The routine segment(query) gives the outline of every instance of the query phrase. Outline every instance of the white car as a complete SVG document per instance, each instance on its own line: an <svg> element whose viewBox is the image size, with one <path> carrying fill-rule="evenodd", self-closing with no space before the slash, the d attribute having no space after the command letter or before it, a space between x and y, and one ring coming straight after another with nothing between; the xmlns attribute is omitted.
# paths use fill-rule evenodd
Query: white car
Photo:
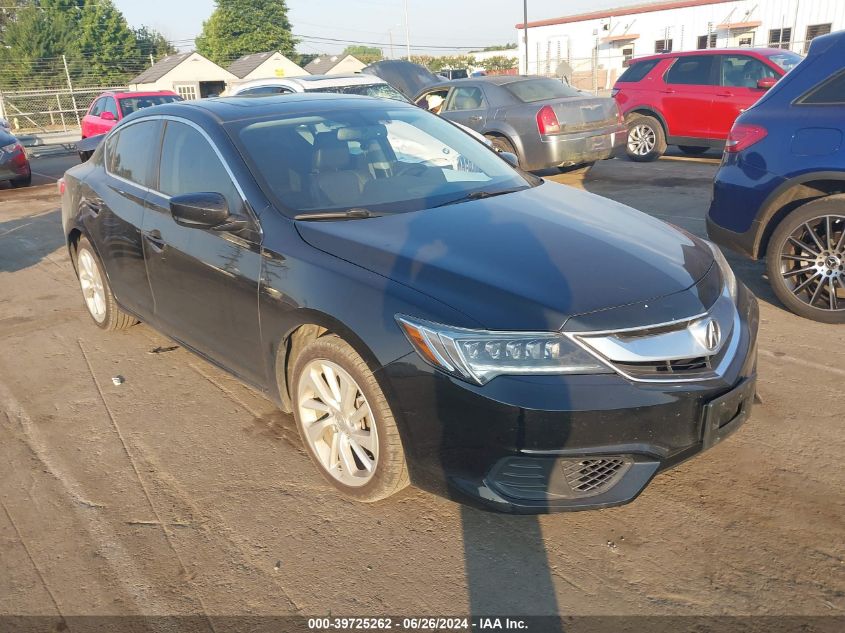
<svg viewBox="0 0 845 633"><path fill-rule="evenodd" d="M227 92L225 96L252 96L312 92L348 94L387 98L407 102L407 98L400 93L387 83L376 76L361 74L339 75L308 75L295 77L256 79L245 82L236 86Z"/></svg>

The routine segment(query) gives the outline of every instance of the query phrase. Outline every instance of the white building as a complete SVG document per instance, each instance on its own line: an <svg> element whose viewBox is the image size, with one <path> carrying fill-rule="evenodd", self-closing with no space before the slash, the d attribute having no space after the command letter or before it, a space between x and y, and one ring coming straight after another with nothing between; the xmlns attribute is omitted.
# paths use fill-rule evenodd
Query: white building
<svg viewBox="0 0 845 633"><path fill-rule="evenodd" d="M346 55L320 55L305 66L306 73L315 74L347 74L358 73L367 65L353 56L348 54Z"/></svg>
<svg viewBox="0 0 845 633"><path fill-rule="evenodd" d="M187 52L166 57L156 63L129 82L130 89L138 91L150 91L169 90L177 93L187 100L220 95L230 83L237 80L236 76L196 52Z"/></svg>
<svg viewBox="0 0 845 633"><path fill-rule="evenodd" d="M229 66L227 70L242 81L278 77L287 77L308 75L308 72L278 51L270 51L266 52L244 55Z"/></svg>
<svg viewBox="0 0 845 633"><path fill-rule="evenodd" d="M804 54L814 37L845 28L845 0L661 0L632 6L528 22L528 57L526 61L522 24L517 25L520 48L520 72L553 75L560 62L567 62L574 71L573 82L583 88L610 88L624 67L624 62L632 58L667 51L679 51L712 48L773 46Z"/></svg>

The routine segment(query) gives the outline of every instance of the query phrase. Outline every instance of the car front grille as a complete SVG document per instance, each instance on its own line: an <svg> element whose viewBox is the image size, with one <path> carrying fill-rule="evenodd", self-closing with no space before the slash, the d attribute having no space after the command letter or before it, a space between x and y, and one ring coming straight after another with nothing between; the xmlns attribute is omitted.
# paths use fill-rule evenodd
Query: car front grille
<svg viewBox="0 0 845 633"><path fill-rule="evenodd" d="M622 458L616 457L594 458L577 461L563 462L564 476L571 489L582 496L598 494L611 487L624 473L628 462Z"/></svg>

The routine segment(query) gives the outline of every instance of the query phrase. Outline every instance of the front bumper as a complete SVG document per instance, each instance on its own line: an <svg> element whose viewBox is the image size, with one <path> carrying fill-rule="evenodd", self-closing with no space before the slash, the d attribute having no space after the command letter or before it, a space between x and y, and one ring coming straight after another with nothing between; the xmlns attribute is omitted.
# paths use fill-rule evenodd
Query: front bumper
<svg viewBox="0 0 845 633"><path fill-rule="evenodd" d="M626 125L617 125L610 127L574 133L543 136L524 142L527 170L533 170L569 166L603 160L619 155L626 145L628 132Z"/></svg>
<svg viewBox="0 0 845 633"><path fill-rule="evenodd" d="M722 378L688 383L635 383L615 374L572 376L500 376L484 386L469 385L432 369L412 353L378 371L399 424L412 482L419 487L471 505L512 513L539 513L600 508L631 502L658 472L713 446L742 425L750 414L755 391L758 316L756 298L741 285L738 304L741 326L739 345Z"/></svg>

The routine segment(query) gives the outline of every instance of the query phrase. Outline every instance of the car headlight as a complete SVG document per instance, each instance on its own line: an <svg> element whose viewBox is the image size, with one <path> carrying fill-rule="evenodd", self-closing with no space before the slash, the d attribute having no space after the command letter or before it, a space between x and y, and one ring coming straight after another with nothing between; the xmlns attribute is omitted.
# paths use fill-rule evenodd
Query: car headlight
<svg viewBox="0 0 845 633"><path fill-rule="evenodd" d="M400 315L396 315L397 321L416 351L426 362L443 371L462 379L482 385L499 375L528 375L612 373L611 369L560 333L496 332L457 328Z"/></svg>
<svg viewBox="0 0 845 633"><path fill-rule="evenodd" d="M724 283L725 290L736 303L738 289L736 276L727 260L719 247L712 242L705 240L705 242L713 253L716 264L719 266Z"/></svg>

